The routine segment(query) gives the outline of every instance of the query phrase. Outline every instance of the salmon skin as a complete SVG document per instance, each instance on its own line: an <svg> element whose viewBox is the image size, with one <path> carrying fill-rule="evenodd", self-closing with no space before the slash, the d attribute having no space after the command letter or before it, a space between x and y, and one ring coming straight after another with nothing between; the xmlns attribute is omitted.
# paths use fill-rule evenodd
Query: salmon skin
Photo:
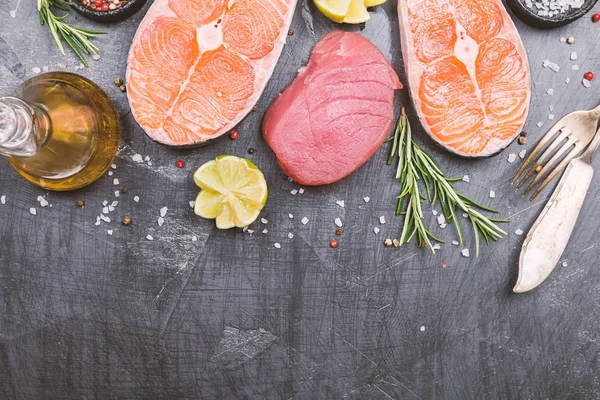
<svg viewBox="0 0 600 400"><path fill-rule="evenodd" d="M468 157L483 157L493 155L508 146L520 133L525 123L529 108L531 93L530 71L525 50L519 35L511 19L500 0L401 0L398 4L402 49L411 96L423 126L433 139L451 152Z"/></svg>
<svg viewBox="0 0 600 400"><path fill-rule="evenodd" d="M307 66L302 69L296 78L273 103L266 112L263 124L263 134L266 141L275 153L282 170L300 184L314 186L332 183L340 180L360 167L377 151L389 133L394 121L394 91L402 88L399 78L386 58L370 41L355 33L334 31L322 38L315 46Z"/></svg>
<svg viewBox="0 0 600 400"><path fill-rule="evenodd" d="M227 133L251 111L265 88L283 48L295 9L296 0L156 0L139 26L129 53L126 77L129 103L134 117L143 129L153 140L172 146L198 145Z"/></svg>

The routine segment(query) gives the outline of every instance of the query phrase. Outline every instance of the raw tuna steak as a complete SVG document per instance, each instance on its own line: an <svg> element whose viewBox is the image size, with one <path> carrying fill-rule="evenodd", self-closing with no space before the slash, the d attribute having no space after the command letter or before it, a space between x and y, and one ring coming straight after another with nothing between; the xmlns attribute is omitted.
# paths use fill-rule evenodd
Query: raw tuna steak
<svg viewBox="0 0 600 400"><path fill-rule="evenodd" d="M370 42L358 34L339 31L334 31L323 37L314 48L309 63L286 90L277 98L267 111L263 123L263 133L266 141L275 153L284 172L302 185L321 185L338 181L353 172L369 159L381 145L391 129L394 119L394 91L402 87L397 75L382 53Z"/></svg>
<svg viewBox="0 0 600 400"><path fill-rule="evenodd" d="M525 51L517 31L500 0L403 0L398 3L403 54L411 95L423 125L432 138L449 150L462 156L479 157L492 155L506 147L520 132L527 116L530 99L530 73Z"/></svg>
<svg viewBox="0 0 600 400"><path fill-rule="evenodd" d="M267 84L284 44L297 0L156 0L139 26L130 51L127 72L128 96L133 116L150 137L165 144L181 146L199 144L226 133L252 109Z"/></svg>

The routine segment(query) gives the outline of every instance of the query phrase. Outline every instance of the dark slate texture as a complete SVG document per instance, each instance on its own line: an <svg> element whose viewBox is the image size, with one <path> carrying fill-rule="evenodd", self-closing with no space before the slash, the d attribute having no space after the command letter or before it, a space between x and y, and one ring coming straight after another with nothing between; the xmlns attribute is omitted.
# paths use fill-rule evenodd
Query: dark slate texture
<svg viewBox="0 0 600 400"><path fill-rule="evenodd" d="M0 159L0 195L7 195L6 205L0 205L0 399L485 399L600 399L600 293L598 283L600 177L595 178L579 222L561 264L544 285L530 294L512 295L522 237L514 234L517 229L529 230L552 188L531 204L509 184L519 165L507 163L508 154L531 148L552 123L548 118L550 104L558 118L571 110L592 108L598 104L598 81L588 90L580 83L584 71L600 72L600 26L587 18L555 31L538 31L517 22L527 49L534 77L528 146L513 145L495 158L465 161L437 148L418 125L405 90L398 95L398 103L408 107L418 140L451 176L470 175L470 183L457 182L459 190L500 210L509 219L507 239L482 250L481 258L462 258L459 248L449 243L457 237L451 226L441 231L428 210L426 223L448 241L435 256L411 244L397 249L383 247L383 239L398 236L402 219L393 215L399 187L385 161L386 147L357 172L341 182L293 196L289 193L299 185L285 181L260 133L261 118L271 101L292 80L319 37L338 26L324 19L309 0L300 0L286 47L257 109L239 125L239 140L222 139L202 148L178 151L152 142L133 121L125 97L111 82L124 74L127 52L138 23L150 4L128 21L104 26L70 15L74 22L110 31L98 40L103 58L78 72L98 82L113 98L122 116L123 137L114 175L74 193L49 193L28 184ZM269 224L254 223L252 233L217 231L213 222L195 217L189 203L198 192L190 176L196 167L222 153L247 156L265 172L271 194L263 215ZM33 67L73 71L79 63L72 54L62 57L39 22L34 1L4 0L0 2L0 93L8 94L32 74ZM362 33L383 51L406 82L399 45L396 0L375 9L366 27L342 27ZM94 226L103 199L112 202L116 188L128 187L111 216L113 223ZM345 223L338 250L329 249L337 216ZM546 58L562 66L558 74L541 66ZM135 153L150 157L152 165L134 163L131 157ZM160 208L169 207L164 226L156 225ZM53 207L40 208L35 198L43 194ZM559 41L559 37L575 36L572 47ZM127 228L118 222L126 215L133 219ZM569 51L579 52L579 61L569 61ZM184 169L174 167L180 157L188 163ZM470 232L465 237L473 255L473 238ZM74 204L84 198L86 205L82 210ZM498 193L495 199L488 198L490 188ZM30 207L37 207L37 217L29 213ZM335 204L345 199L345 209ZM582 70L570 70L576 62ZM545 93L554 87L554 97Z"/></svg>

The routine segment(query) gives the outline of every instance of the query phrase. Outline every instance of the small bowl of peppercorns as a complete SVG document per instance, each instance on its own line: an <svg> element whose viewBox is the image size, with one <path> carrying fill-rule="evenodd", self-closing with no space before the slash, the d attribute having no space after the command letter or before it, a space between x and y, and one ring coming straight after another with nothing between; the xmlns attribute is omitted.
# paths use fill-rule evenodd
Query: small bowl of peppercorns
<svg viewBox="0 0 600 400"><path fill-rule="evenodd" d="M139 10L146 2L148 0L74 0L70 3L73 9L84 16L90 19L101 22L116 22L129 17Z"/></svg>

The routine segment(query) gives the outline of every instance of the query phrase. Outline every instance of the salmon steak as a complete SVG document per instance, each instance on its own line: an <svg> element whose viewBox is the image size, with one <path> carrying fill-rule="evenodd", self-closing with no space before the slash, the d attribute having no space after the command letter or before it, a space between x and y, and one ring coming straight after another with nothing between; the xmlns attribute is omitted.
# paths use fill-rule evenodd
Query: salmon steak
<svg viewBox="0 0 600 400"><path fill-rule="evenodd" d="M403 0L398 3L402 49L411 96L423 126L432 138L447 149L459 155L469 157L483 157L493 155L506 147L518 136L524 125L528 112L531 94L530 70L525 50L517 30L500 0Z"/></svg>
<svg viewBox="0 0 600 400"><path fill-rule="evenodd" d="M387 59L370 41L355 33L334 31L324 36L315 46L307 66L301 69L297 77L278 97L268 109L263 120L263 136L276 155L279 163L284 172L300 184L314 186L332 183L340 180L357 169L376 153L389 133L394 121L394 91L402 88L399 78Z"/></svg>
<svg viewBox="0 0 600 400"><path fill-rule="evenodd" d="M138 28L129 53L126 77L128 97L133 116L147 134L156 141L172 146L190 146L204 143L229 131L253 109L272 74L285 42L297 0L155 0Z"/></svg>

